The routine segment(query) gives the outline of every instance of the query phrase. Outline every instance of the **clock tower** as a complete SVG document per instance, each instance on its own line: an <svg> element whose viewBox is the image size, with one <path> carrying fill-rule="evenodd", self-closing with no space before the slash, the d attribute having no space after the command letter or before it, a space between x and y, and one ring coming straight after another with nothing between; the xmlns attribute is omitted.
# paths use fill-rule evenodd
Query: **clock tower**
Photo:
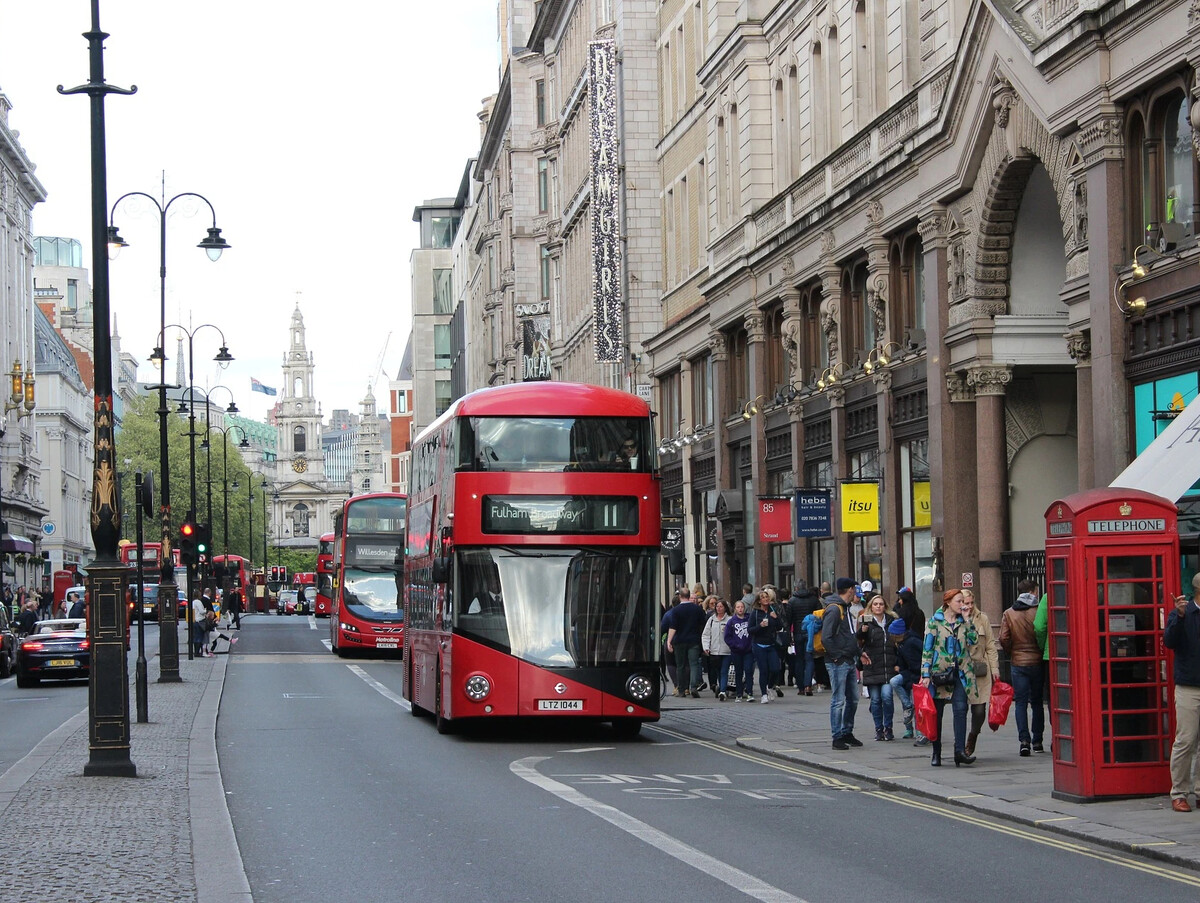
<svg viewBox="0 0 1200 903"><path fill-rule="evenodd" d="M279 461L278 470L281 479L302 479L315 484L323 484L326 478L321 440L322 432L321 412L313 393L313 357L306 347L305 330L303 318L298 304L292 315L289 330L289 346L283 361L283 389L277 415Z"/></svg>

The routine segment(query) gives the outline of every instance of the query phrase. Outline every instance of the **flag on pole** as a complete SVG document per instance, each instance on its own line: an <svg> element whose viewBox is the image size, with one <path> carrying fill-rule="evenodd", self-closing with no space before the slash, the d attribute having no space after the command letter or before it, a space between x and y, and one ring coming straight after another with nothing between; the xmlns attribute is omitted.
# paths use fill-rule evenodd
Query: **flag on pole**
<svg viewBox="0 0 1200 903"><path fill-rule="evenodd" d="M278 391L274 388L270 387L263 384L255 378L251 378L251 390L262 393L269 396L276 396Z"/></svg>

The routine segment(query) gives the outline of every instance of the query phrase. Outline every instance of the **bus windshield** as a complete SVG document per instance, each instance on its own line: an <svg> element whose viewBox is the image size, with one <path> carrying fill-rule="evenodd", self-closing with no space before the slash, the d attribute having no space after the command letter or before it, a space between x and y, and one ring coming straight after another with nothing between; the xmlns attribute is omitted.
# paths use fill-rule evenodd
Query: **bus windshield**
<svg viewBox="0 0 1200 903"><path fill-rule="evenodd" d="M454 623L459 633L489 644L533 664L552 667L598 666L651 661L656 657L653 587L656 552L649 550L534 548L504 548L460 550Z"/></svg>
<svg viewBox="0 0 1200 903"><path fill-rule="evenodd" d="M357 616L374 620L403 621L398 584L403 576L390 568L348 568L343 571L342 601Z"/></svg>
<svg viewBox="0 0 1200 903"><path fill-rule="evenodd" d="M462 420L459 444L459 470L543 472L585 470L648 472L653 469L652 455L654 446L650 423L647 418L607 417L476 417Z"/></svg>

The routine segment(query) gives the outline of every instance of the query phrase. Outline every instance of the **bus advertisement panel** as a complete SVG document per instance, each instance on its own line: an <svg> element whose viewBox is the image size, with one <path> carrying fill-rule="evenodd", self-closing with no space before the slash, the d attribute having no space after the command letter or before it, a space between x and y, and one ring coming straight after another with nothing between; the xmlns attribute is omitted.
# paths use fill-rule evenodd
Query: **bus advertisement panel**
<svg viewBox="0 0 1200 903"><path fill-rule="evenodd" d="M401 653L403 649L404 617L400 593L404 572L404 537L407 508L406 496L395 493L374 493L349 498L335 517L330 632L331 650L342 658L353 651L374 650Z"/></svg>
<svg viewBox="0 0 1200 903"><path fill-rule="evenodd" d="M333 579L333 551L335 534L327 533L320 536L316 569L315 573L317 594L315 605L315 617L328 617L332 609Z"/></svg>
<svg viewBox="0 0 1200 903"><path fill-rule="evenodd" d="M529 383L479 390L457 401L419 436L413 447L406 563L406 619L404 693L415 713L432 712L440 732L457 719L500 717L569 717L611 722L620 734L631 735L659 717L656 571L661 552L660 486L649 406L634 395L601 387L558 383Z"/></svg>

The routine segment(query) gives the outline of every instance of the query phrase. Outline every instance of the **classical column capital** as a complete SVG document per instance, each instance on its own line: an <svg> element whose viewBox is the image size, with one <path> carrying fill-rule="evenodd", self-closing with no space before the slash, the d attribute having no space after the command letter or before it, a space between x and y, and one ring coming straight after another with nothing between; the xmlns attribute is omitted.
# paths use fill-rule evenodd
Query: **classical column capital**
<svg viewBox="0 0 1200 903"><path fill-rule="evenodd" d="M1090 366L1091 362L1090 334L1086 332L1070 332L1064 336L1069 354L1078 366Z"/></svg>
<svg viewBox="0 0 1200 903"><path fill-rule="evenodd" d="M949 372L945 377L950 403L965 403L974 401L974 390L963 376L955 372Z"/></svg>
<svg viewBox="0 0 1200 903"><path fill-rule="evenodd" d="M967 383L974 389L976 397L983 395L1004 395L1006 387L1012 378L1011 368L1004 366L981 366L972 368L967 372Z"/></svg>
<svg viewBox="0 0 1200 903"><path fill-rule="evenodd" d="M766 334L765 330L764 317L762 312L756 308L744 316L744 326L746 330L748 342L764 342Z"/></svg>
<svg viewBox="0 0 1200 903"><path fill-rule="evenodd" d="M709 348L714 362L723 362L727 360L728 356L728 352L727 343L724 334L720 332L714 332L709 335L708 342Z"/></svg>

